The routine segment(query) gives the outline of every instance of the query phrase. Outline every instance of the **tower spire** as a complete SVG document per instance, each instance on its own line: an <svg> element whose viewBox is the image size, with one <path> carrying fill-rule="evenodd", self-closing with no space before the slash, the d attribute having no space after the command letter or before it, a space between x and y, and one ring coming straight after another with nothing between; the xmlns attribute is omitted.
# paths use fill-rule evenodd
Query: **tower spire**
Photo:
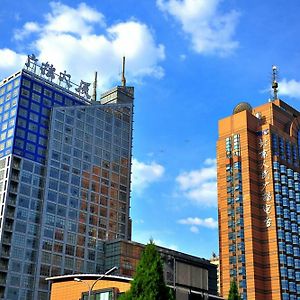
<svg viewBox="0 0 300 300"><path fill-rule="evenodd" d="M97 99L97 71L95 71L95 77L93 85L93 91L92 100L96 101Z"/></svg>
<svg viewBox="0 0 300 300"><path fill-rule="evenodd" d="M272 82L273 96L273 100L279 99L278 98L278 84L277 79L278 75L277 68L274 64L272 67Z"/></svg>
<svg viewBox="0 0 300 300"><path fill-rule="evenodd" d="M125 56L123 56L122 69L122 86L125 87L126 85L125 70Z"/></svg>

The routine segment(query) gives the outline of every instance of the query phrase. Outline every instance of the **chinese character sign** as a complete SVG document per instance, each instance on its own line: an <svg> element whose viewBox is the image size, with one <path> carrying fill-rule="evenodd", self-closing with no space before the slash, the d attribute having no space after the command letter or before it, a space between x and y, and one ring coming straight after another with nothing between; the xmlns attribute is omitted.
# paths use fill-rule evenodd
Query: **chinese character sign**
<svg viewBox="0 0 300 300"><path fill-rule="evenodd" d="M64 88L70 91L71 86L74 90L80 97L84 97L88 100L92 97L88 94L90 83L81 80L80 84L78 85L72 82L71 81L71 75L66 73L66 69L64 72L60 72L59 75L55 73L56 69L53 65L48 62L44 63L38 64L38 59L33 53L32 55L28 55L27 60L25 64L25 68L29 71L41 76L52 83L55 83Z"/></svg>
<svg viewBox="0 0 300 300"><path fill-rule="evenodd" d="M52 83L53 79L55 79L55 70L57 70L53 67L52 63L51 66L47 61L46 63L42 63L42 66L40 68L41 74L44 75L49 78Z"/></svg>
<svg viewBox="0 0 300 300"><path fill-rule="evenodd" d="M36 72L37 62L38 60L34 54L30 55L28 55L27 58L27 63L26 61L25 65L28 71L29 70L30 70L34 72L34 73Z"/></svg>
<svg viewBox="0 0 300 300"><path fill-rule="evenodd" d="M264 211L265 217L264 222L266 227L269 228L272 224L272 220L270 216L271 212L272 205L271 202L272 198L272 194L271 192L267 190L270 184L270 167L267 163L266 160L268 157L269 153L268 145L269 147L269 131L268 129L261 131L261 135L258 142L259 148L258 154L260 161L261 159L260 168L260 178L262 182L261 187L261 189L262 199L264 203L262 207L263 211Z"/></svg>
<svg viewBox="0 0 300 300"><path fill-rule="evenodd" d="M91 97L88 94L90 83L85 82L81 80L79 87L75 89L81 97L82 95L84 96L88 99Z"/></svg>
<svg viewBox="0 0 300 300"><path fill-rule="evenodd" d="M61 71L58 79L59 81L59 85L62 85L60 84L65 83L65 87L68 89L70 89L71 86L72 88L71 81L71 75L66 73L66 69L63 74Z"/></svg>

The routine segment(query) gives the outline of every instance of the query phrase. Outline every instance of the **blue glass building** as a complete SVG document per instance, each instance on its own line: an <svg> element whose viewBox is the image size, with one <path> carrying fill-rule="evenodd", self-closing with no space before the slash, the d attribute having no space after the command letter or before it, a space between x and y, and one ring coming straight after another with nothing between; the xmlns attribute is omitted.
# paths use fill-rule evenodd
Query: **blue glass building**
<svg viewBox="0 0 300 300"><path fill-rule="evenodd" d="M131 221L129 215L133 102L134 92L132 87L119 86L103 94L100 101L87 100L87 94L76 93L54 81L52 77L42 72L38 75L36 63L33 68L25 69L0 82L0 201L1 205L0 222L0 299L14 300L35 299L43 300L49 298L49 288L45 277L77 273L98 273L103 271L103 240L116 238L131 239Z"/></svg>

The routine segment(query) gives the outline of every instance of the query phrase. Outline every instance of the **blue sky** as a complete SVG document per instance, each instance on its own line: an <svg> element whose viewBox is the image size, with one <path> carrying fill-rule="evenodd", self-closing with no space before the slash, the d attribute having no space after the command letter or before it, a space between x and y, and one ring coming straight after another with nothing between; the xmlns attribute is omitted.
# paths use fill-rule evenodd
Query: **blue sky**
<svg viewBox="0 0 300 300"><path fill-rule="evenodd" d="M300 89L300 45L298 38L300 27L300 0L257 1L233 0L103 0L82 2L74 0L58 2L28 0L24 1L0 0L0 79L23 67L27 54L35 53L41 61L49 61L60 71L67 70L74 80L93 81L93 71L98 70L101 91L117 84L120 79L121 59L124 54L127 61L126 70L127 84L135 86L135 106L131 214L133 221L133 240L146 243L151 236L158 244L209 259L212 251L218 252L216 177L215 163L218 120L231 114L235 105L241 101L247 101L256 106L266 102L271 96L270 89L272 64L279 66L279 97L299 109Z"/></svg>

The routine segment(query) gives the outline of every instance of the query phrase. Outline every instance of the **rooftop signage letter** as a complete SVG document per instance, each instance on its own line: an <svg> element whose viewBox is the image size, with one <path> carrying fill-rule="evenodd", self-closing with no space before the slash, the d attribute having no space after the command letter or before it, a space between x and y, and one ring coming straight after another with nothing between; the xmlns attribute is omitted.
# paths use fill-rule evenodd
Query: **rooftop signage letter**
<svg viewBox="0 0 300 300"><path fill-rule="evenodd" d="M79 87L74 90L77 91L79 95L82 95L83 94L87 99L92 98L88 95L88 91L89 89L90 83L85 82L81 80Z"/></svg>
<svg viewBox="0 0 300 300"><path fill-rule="evenodd" d="M55 77L55 72L56 68L53 67L53 64L50 65L47 61L46 63L42 63L41 67L40 68L41 75L45 75L46 77L50 78L51 83Z"/></svg>
<svg viewBox="0 0 300 300"><path fill-rule="evenodd" d="M66 73L66 69L63 74L61 71L58 79L59 80L59 84L60 86L63 81L65 83L65 87L69 90L71 86L72 88L71 81L71 75Z"/></svg>
<svg viewBox="0 0 300 300"><path fill-rule="evenodd" d="M28 71L29 70L30 70L34 72L34 73L36 72L37 62L38 60L34 54L30 55L28 55L27 59L27 63L26 61L25 65Z"/></svg>

